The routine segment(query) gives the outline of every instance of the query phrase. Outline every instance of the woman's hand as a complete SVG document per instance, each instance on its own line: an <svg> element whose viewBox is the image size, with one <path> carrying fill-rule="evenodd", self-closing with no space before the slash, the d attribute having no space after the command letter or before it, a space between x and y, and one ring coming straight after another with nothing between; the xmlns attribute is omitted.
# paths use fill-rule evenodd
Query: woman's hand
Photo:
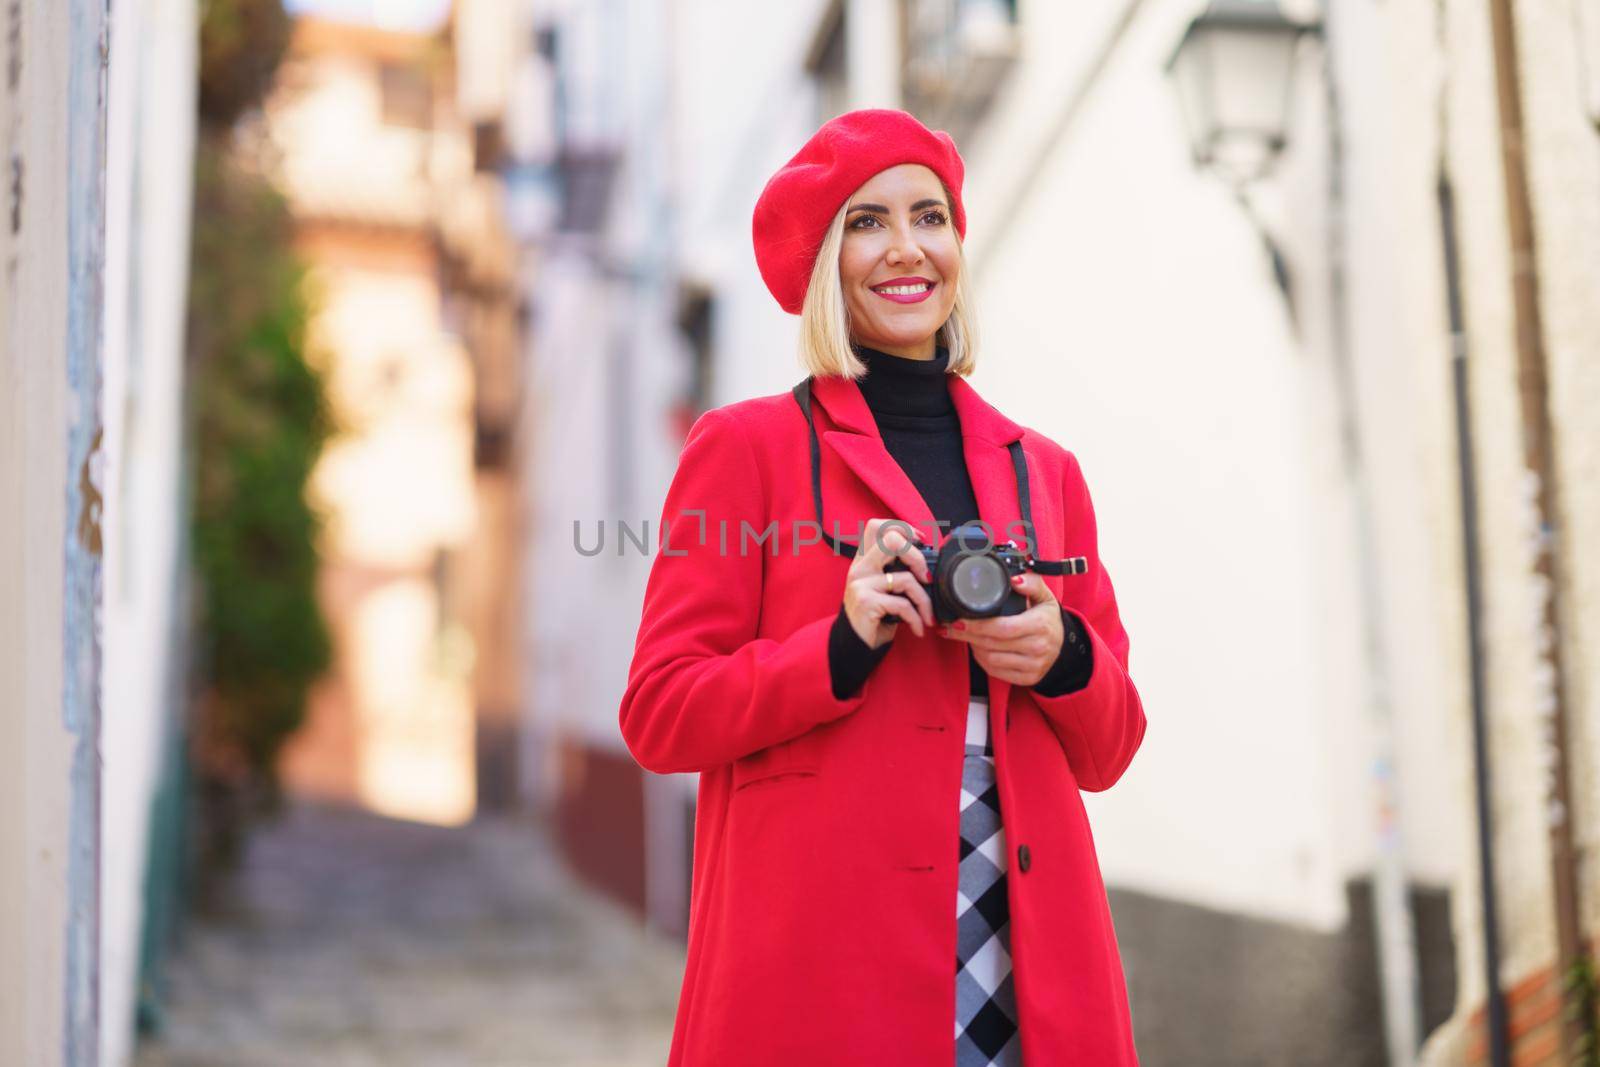
<svg viewBox="0 0 1600 1067"><path fill-rule="evenodd" d="M980 666L990 675L1015 685L1030 686L1041 680L1054 664L1061 650L1064 634L1059 605L1054 595L1036 572L1027 571L1013 579L1013 587L1027 597L1031 607L1018 615L959 619L940 631L942 636L969 643Z"/></svg>
<svg viewBox="0 0 1600 1067"><path fill-rule="evenodd" d="M893 638L896 624L902 619L910 623L918 637L935 624L930 596L920 583L930 580L926 561L911 539L921 540L921 535L910 524L898 519L874 518L866 524L857 552L847 573L843 597L844 609L854 631L869 647L876 648ZM911 571L885 572L884 567L895 558L903 559Z"/></svg>

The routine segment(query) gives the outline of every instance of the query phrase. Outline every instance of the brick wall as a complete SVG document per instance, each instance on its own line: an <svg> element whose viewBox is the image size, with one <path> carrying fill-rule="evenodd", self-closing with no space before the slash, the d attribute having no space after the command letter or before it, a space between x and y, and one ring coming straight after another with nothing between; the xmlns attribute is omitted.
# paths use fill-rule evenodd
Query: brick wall
<svg viewBox="0 0 1600 1067"><path fill-rule="evenodd" d="M1560 1055L1562 1004L1559 977L1553 964L1526 977L1505 991L1513 1067L1565 1067L1570 1062ZM1466 1066L1471 1067L1488 1063L1486 1008L1479 1006L1469 1017L1470 1036L1466 1048ZM1596 946L1592 938L1585 948L1593 960Z"/></svg>

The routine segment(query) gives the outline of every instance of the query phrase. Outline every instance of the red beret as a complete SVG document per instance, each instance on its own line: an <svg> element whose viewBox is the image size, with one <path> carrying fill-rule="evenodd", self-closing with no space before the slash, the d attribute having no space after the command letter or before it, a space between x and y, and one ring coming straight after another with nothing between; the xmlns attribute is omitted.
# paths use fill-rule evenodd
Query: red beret
<svg viewBox="0 0 1600 1067"><path fill-rule="evenodd" d="M905 110L863 109L842 114L825 123L767 183L757 201L753 216L753 237L758 267L767 286L786 312L800 314L818 249L837 210L854 191L877 173L899 164L914 163L929 167L949 189L954 226L964 240L967 223L960 195L965 167L952 138L946 132L930 130Z"/></svg>

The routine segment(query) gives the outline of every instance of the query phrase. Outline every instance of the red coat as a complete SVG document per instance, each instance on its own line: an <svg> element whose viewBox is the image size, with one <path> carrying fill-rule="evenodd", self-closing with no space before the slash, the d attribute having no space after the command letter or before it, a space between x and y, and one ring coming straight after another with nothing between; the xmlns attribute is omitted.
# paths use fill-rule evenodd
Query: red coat
<svg viewBox="0 0 1600 1067"><path fill-rule="evenodd" d="M832 696L826 647L850 561L816 540L807 425L788 392L708 410L691 428L663 509L671 539L653 562L620 718L622 735L640 766L657 773L700 771L687 958L668 1067L923 1067L950 1063L954 1054L959 808L969 686L967 644L902 628L860 692L842 701ZM1115 1067L1136 1064L1124 974L1089 825L1078 790L1106 790L1120 778L1142 741L1147 720L1127 669L1129 644L1099 552L1092 502L1074 456L1046 437L1008 420L958 376L949 381L980 515L1003 541L1020 514L1008 441L1024 442L1041 559L1087 556L1087 574L1044 579L1092 637L1094 667L1086 689L1054 698L990 678L991 731L1006 834L1013 970L1024 1061L1029 1067ZM886 449L858 387L847 378L814 381L826 528L852 541L867 518L896 516L933 532L930 510ZM1031 862L1022 870L1017 851L1026 844Z"/></svg>

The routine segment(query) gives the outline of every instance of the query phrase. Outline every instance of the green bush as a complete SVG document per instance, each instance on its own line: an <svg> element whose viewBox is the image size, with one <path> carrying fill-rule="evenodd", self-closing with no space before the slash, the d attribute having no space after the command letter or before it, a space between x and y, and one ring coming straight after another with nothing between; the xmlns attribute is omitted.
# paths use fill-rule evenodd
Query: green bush
<svg viewBox="0 0 1600 1067"><path fill-rule="evenodd" d="M308 686L330 663L330 640L315 599L317 518L306 500L305 487L329 430L321 380L304 356L308 310L302 267L290 250L291 224L285 202L271 184L207 138L199 149L191 304L192 400L196 452L193 547L201 594L199 634L208 716L200 733L210 758L271 783L273 762L283 741L301 723Z"/></svg>
<svg viewBox="0 0 1600 1067"><path fill-rule="evenodd" d="M316 599L318 518L306 498L307 483L331 428L322 382L306 353L309 306L303 265L293 250L294 226L287 203L256 158L266 153L239 136L240 119L261 104L284 53L289 23L279 0L204 0L201 13L200 133L197 145L189 307L188 411L192 450L192 557L196 581L195 678L190 720L190 759L199 804L196 846L204 867L225 866L237 853L250 819L278 797L275 761L284 742L302 724L309 688L331 663L330 637Z"/></svg>

